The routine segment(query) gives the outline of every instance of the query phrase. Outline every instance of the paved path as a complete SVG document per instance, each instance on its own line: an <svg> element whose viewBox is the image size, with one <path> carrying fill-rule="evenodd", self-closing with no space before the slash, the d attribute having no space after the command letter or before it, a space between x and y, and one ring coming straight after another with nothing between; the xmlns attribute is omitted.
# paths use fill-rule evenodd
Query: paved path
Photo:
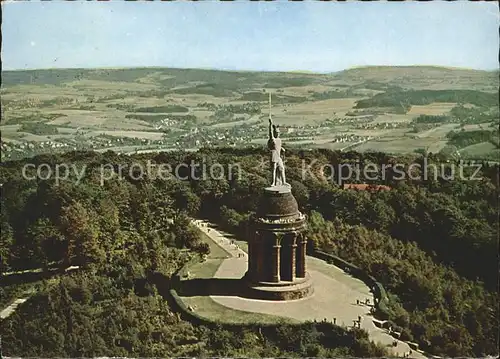
<svg viewBox="0 0 500 359"><path fill-rule="evenodd" d="M16 309L19 305L25 302L30 298L28 297L24 297L26 298L19 298L17 299L7 307L0 312L0 319L4 319L11 315Z"/></svg>
<svg viewBox="0 0 500 359"><path fill-rule="evenodd" d="M364 301L367 297L373 303L374 299L372 294L364 282L347 274L339 268L313 257L307 256L306 265L313 281L314 294L310 297L293 301L284 302L247 299L235 296L211 296L212 299L220 304L233 309L288 317L300 320L320 320L326 319L332 322L335 317L337 324L347 327L353 327L353 320L357 320L361 316L361 328L367 331L371 340L390 346L389 350L393 351L394 355L402 356L410 352L410 347L405 342L397 341L397 346L392 348L392 344L395 340L386 330L375 326L369 311L370 305L356 304L356 300ZM231 244L231 240L205 222L197 220L193 222L216 243L230 253L232 257L224 260L215 274L215 278L241 278L247 270L248 256L244 251ZM413 351L409 358L426 358L423 354Z"/></svg>
<svg viewBox="0 0 500 359"><path fill-rule="evenodd" d="M232 244L234 242L225 236L222 232L217 230L209 223L205 221L199 220L193 220L193 224L195 225L204 233L217 244L221 247L229 254L233 257L226 260L235 259L240 259L240 263L243 258L246 264L248 260L248 256L246 252L239 247L236 243ZM245 269L246 272L246 266Z"/></svg>
<svg viewBox="0 0 500 359"><path fill-rule="evenodd" d="M0 320L2 320L14 313L18 306L22 304L28 300L34 292L30 295L25 297L15 299L10 305L3 309L0 313ZM20 271L16 271L12 272L4 273L4 276L19 274L30 273L38 273L43 271L40 267L39 269L35 269ZM70 266L65 269L65 272L73 271L74 270L79 269L79 266Z"/></svg>
<svg viewBox="0 0 500 359"><path fill-rule="evenodd" d="M37 269L32 269L16 271L6 272L2 274L3 277L15 275L17 275L29 273L41 273L43 272L43 268L35 268ZM77 269L79 269L79 266L70 266L65 269L65 272L71 271ZM49 267L48 272L54 272L59 270L59 268L55 268L50 268Z"/></svg>

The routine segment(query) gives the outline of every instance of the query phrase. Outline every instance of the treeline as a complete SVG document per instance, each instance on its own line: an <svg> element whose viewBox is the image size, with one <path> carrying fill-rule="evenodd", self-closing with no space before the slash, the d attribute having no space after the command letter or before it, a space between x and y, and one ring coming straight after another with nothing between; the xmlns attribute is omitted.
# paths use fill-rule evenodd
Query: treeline
<svg viewBox="0 0 500 359"><path fill-rule="evenodd" d="M448 116L442 115L420 115L418 116L412 120L412 124L425 124L444 123L452 121L450 120L452 119Z"/></svg>
<svg viewBox="0 0 500 359"><path fill-rule="evenodd" d="M187 94L187 95L191 94L210 95L216 97L230 97L234 96L233 87L235 86L227 86L227 87L222 84L204 83L206 84L200 84L193 87L188 87L180 88L172 90L172 93L179 94ZM176 79L172 79L172 81L177 81Z"/></svg>
<svg viewBox="0 0 500 359"><path fill-rule="evenodd" d="M120 103L114 104L116 103L110 103L112 104L107 104L106 107L110 108L114 108L120 110L130 112L135 112L135 106L132 104Z"/></svg>
<svg viewBox="0 0 500 359"><path fill-rule="evenodd" d="M87 165L85 177L77 183L74 173L68 181L57 184L53 181L31 181L21 178L21 168L27 161L3 163L0 171L1 191L1 245L2 271L57 266L79 265L80 271L44 281L38 293L3 323L1 330L4 355L85 357L96 356L245 356L253 357L298 356L336 357L341 356L373 357L385 355L384 350L370 342L364 331L347 331L329 323L311 323L300 326L280 325L260 329L256 326L227 329L223 327L210 328L193 326L171 310L168 294L171 275L192 257L207 253L209 246L199 240L199 231L190 225L190 217L207 210L201 200L208 195L227 197L230 188L206 181L202 184L138 176L136 164L152 159L165 163L191 162L183 152L133 157L104 153L74 152L58 156L41 155L29 161L35 165L69 163L79 166ZM100 185L100 165L108 163L125 168L123 178L109 180Z"/></svg>
<svg viewBox="0 0 500 359"><path fill-rule="evenodd" d="M261 111L261 105L256 103L251 102L237 105L231 104L227 104L217 105L210 103L205 102L198 104L199 107L203 107L215 112L219 111L224 113L239 114L243 113L254 114L259 114Z"/></svg>
<svg viewBox="0 0 500 359"><path fill-rule="evenodd" d="M301 76L297 75L292 77L288 73L280 76L270 76L269 78L265 78L266 84L262 87L267 88L275 88L296 87L307 86L312 84L317 81L317 76Z"/></svg>
<svg viewBox="0 0 500 359"><path fill-rule="evenodd" d="M463 148L475 144L485 142L491 142L498 147L498 132L487 130L477 130L473 131L466 131L458 132L452 131L446 135L449 140L448 143L457 147L458 148Z"/></svg>
<svg viewBox="0 0 500 359"><path fill-rule="evenodd" d="M189 109L184 106L178 105L166 105L164 106L139 107L135 109L135 112L160 113L184 113L189 112Z"/></svg>
<svg viewBox="0 0 500 359"><path fill-rule="evenodd" d="M458 121L463 124L476 124L489 122L498 120L499 114L498 105L492 108L476 107L466 107L462 105L459 105L452 108L450 112L451 116Z"/></svg>
<svg viewBox="0 0 500 359"><path fill-rule="evenodd" d="M315 92L311 95L312 99L317 100L323 100L341 98L347 98L349 97L360 96L350 89L345 90L341 91L337 89L334 89L336 90L321 92Z"/></svg>
<svg viewBox="0 0 500 359"><path fill-rule="evenodd" d="M26 116L20 117L2 118L2 121L5 121L5 124L13 125L14 124L18 124L22 125L27 123L29 122L33 122L37 123L41 121L46 122L53 120L56 118L63 117L67 117L67 115L63 114L59 114L55 113L47 114L37 112Z"/></svg>
<svg viewBox="0 0 500 359"><path fill-rule="evenodd" d="M308 323L301 325L282 324L260 328L259 325L247 326L216 327L196 326L185 320L170 307L168 295L169 278L162 274L146 276L139 257L132 261L123 262L114 269L102 268L96 272L88 272L69 275L56 282L46 282L43 290L9 318L1 330L4 355L34 357L250 357L380 357L386 354L384 349L371 343L366 332L358 330L347 331L330 323ZM167 260L172 266L176 264L178 253L173 251Z"/></svg>
<svg viewBox="0 0 500 359"><path fill-rule="evenodd" d="M390 294L389 307L389 321L393 329L401 333L400 339L419 343L421 349L431 353L453 357L476 355L480 356L495 353L498 333L498 299L495 292L486 292L480 283L459 277L453 270L436 262L413 242L403 242L376 230L369 229L361 225L348 225L342 220L327 221L318 213L313 211L310 217L309 236L319 249L333 253L357 265L378 280Z"/></svg>
<svg viewBox="0 0 500 359"><path fill-rule="evenodd" d="M414 105L426 105L435 102L468 103L478 106L482 106L489 107L498 106L498 93L489 93L472 90L409 90L407 91L388 91L383 93L377 94L371 98L359 100L356 104L355 108L381 107L399 107L403 105L409 106Z"/></svg>
<svg viewBox="0 0 500 359"><path fill-rule="evenodd" d="M18 132L24 132L31 133L37 135L55 135L59 133L57 127L57 126L52 125L41 122L25 122L27 123L22 123L20 129L19 127Z"/></svg>
<svg viewBox="0 0 500 359"><path fill-rule="evenodd" d="M63 267L74 265L83 266L100 265L118 258L126 258L127 248L145 246L150 242L149 246L153 246L151 256L159 255L162 247L171 246L206 252L208 247L198 239L197 231L189 225L189 220L183 213L186 208L189 191L182 183L169 183L172 187L156 188L151 184L144 186L138 186L129 182L111 181L101 188L97 184L98 169L96 165L86 181L78 185L65 183L59 186L52 181L36 183L21 179L12 180L2 183L1 216L2 240L0 251L2 258L2 272L38 268L48 269L50 264L57 263Z"/></svg>
<svg viewBox="0 0 500 359"><path fill-rule="evenodd" d="M287 176L292 184L294 195L305 212L317 211L328 220L336 220L344 226L357 226L367 233L365 242L356 239L358 234L349 236L349 242L358 256L342 254L349 260L367 270L388 287L393 303L391 321L404 332L406 338L415 340L431 352L450 356L469 355L480 355L496 352L498 324L496 320L498 305L496 294L497 275L496 264L498 222L496 208L498 192L497 181L498 166L489 167L485 162L477 176L483 180L467 180L476 168L463 168L464 178L449 179L455 162L444 166L436 180L431 171L426 179L395 181L388 170L386 180L378 180L393 187L392 191L374 192L345 191L313 178L301 179L300 160L320 160L312 171L320 179L319 168L326 163L361 163L363 167L372 161L379 164L402 163L408 165L415 161L423 166L421 159L409 158L392 159L382 154L337 153L328 151L309 151L287 157ZM256 209L261 190L267 183L266 172L253 169L257 160L250 156L241 157L235 150L239 164L248 170L241 181L193 181L194 189L201 199L200 213L242 238L249 235L249 218ZM207 149L212 159L231 164L232 153L221 154ZM382 238L377 252L372 255L374 246L370 239L372 235ZM414 265L408 269L406 251L410 251ZM325 250L335 253L334 248L321 246ZM465 341L458 345L454 338L461 338ZM431 157L430 162L440 159L438 155ZM435 305L439 305L440 312L436 312ZM331 237L334 246L336 237ZM452 299L456 293L458 301Z"/></svg>
<svg viewBox="0 0 500 359"><path fill-rule="evenodd" d="M242 101L246 101L267 102L269 99L269 95L265 92L254 91L250 91L242 94L242 95L238 100ZM280 94L281 95L274 95L272 98L272 102L276 104L293 103L298 103L307 101L307 98L303 96L292 96Z"/></svg>
<svg viewBox="0 0 500 359"><path fill-rule="evenodd" d="M127 114L126 113L125 118L130 119L138 119L136 120L144 121L150 123L155 124L165 119L167 115L162 114L158 115L146 114Z"/></svg>
<svg viewBox="0 0 500 359"><path fill-rule="evenodd" d="M170 90L161 89L150 89L152 90L136 91L128 91L127 94L128 97L134 97L151 98L156 97L154 98L160 99L164 99L164 97L170 93Z"/></svg>

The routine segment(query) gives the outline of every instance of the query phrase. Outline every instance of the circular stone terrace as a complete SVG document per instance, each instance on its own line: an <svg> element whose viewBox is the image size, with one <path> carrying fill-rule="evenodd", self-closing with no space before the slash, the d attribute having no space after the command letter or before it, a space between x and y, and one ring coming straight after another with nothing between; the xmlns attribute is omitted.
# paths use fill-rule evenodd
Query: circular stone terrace
<svg viewBox="0 0 500 359"><path fill-rule="evenodd" d="M272 301L244 298L234 293L215 293L188 295L178 294L186 306L199 315L211 319L234 321L232 317L238 316L239 322L270 322L270 318L277 322L280 318L290 322L333 320L338 325L351 328L361 316L361 328L367 331L371 340L385 345L393 355L403 356L411 351L407 343L394 339L387 330L377 327L370 312L374 299L369 287L362 281L349 275L339 268L315 257L307 256L306 260L308 271L313 281L314 291L313 295L302 299L287 301ZM244 247L245 243L231 239L231 236L219 231L207 222L197 220L192 222L206 235L205 239L214 242L209 244L218 254L204 262L194 266L187 271L195 278L213 278L235 283L244 276L248 265L248 255L238 244ZM421 352L413 350L409 358L426 358ZM369 299L369 304L365 304L365 299ZM394 340L398 346L393 347Z"/></svg>

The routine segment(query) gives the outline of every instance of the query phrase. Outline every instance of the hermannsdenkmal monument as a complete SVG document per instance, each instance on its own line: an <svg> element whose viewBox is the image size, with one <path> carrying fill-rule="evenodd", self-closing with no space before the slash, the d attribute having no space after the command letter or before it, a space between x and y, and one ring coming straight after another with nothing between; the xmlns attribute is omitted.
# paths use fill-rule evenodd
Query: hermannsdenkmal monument
<svg viewBox="0 0 500 359"><path fill-rule="evenodd" d="M252 229L253 235L248 242L248 269L244 277L252 296L269 300L289 300L303 298L313 293L312 282L306 268L306 251L307 239L304 234L306 226L305 216L299 211L297 202L292 193L290 184L286 183L285 167L282 155L285 150L279 137L279 127L273 124L271 116L271 93L269 99L270 110L269 119L269 138L267 143L270 154L272 177L271 185L264 190L259 202L257 211L252 221Z"/></svg>

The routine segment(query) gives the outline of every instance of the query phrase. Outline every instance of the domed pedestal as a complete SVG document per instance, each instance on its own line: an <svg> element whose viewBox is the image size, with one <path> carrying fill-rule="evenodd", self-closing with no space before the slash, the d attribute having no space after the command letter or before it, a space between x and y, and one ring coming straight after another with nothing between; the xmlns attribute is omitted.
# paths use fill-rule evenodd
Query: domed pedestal
<svg viewBox="0 0 500 359"><path fill-rule="evenodd" d="M277 186L266 188L260 200L257 212L253 220L255 234L248 244L249 263L247 272L244 277L249 297L271 300L289 300L303 298L313 293L312 281L306 271L305 257L307 240L303 233L305 229L305 217L298 209L297 201L292 195L290 186Z"/></svg>

